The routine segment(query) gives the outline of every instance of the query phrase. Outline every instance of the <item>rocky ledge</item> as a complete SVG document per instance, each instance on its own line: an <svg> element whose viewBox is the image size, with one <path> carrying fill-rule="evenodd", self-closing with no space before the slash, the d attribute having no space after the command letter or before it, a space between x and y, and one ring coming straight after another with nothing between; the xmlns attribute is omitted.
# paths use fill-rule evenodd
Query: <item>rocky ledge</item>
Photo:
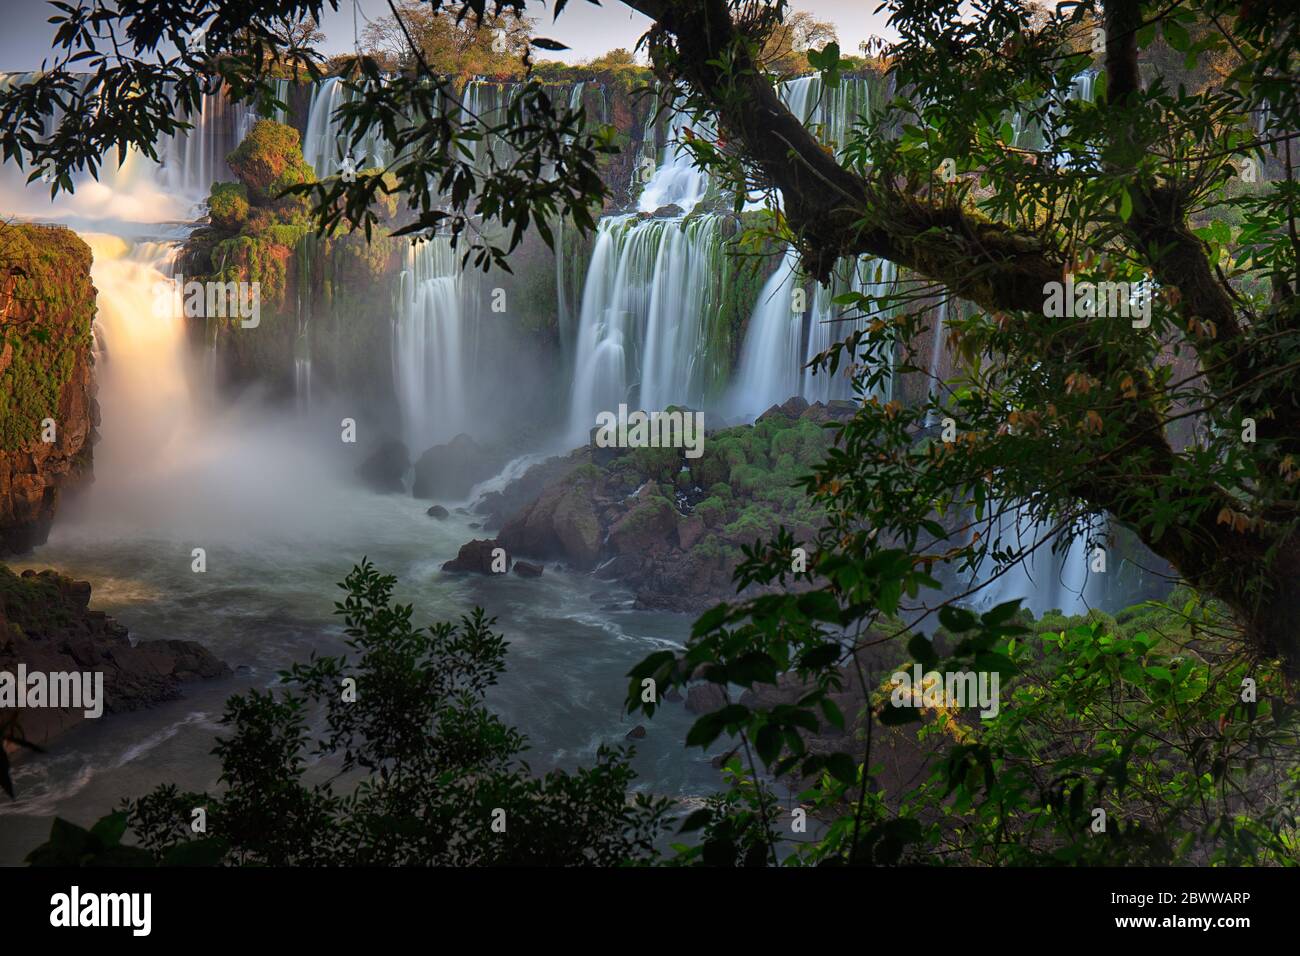
<svg viewBox="0 0 1300 956"><path fill-rule="evenodd" d="M72 580L51 570L16 574L0 565L0 672L16 673L20 663L29 672L103 672L104 713L132 712L180 697L182 683L231 675L230 668L198 643L179 640L156 640L132 644L125 628L103 612L90 609L91 584ZM43 708L0 709L0 726L8 726L16 715L23 737L41 746L85 720L84 711Z"/></svg>
<svg viewBox="0 0 1300 956"><path fill-rule="evenodd" d="M826 423L845 420L855 412L851 403L813 404L795 398L766 412L755 423L708 433L701 457L689 460L679 448L581 449L535 466L500 493L485 497L476 507L488 528L499 529L496 539L470 542L447 570L484 571L484 557L495 547L503 547L511 559L525 557L556 561L633 589L638 607L695 612L736 596L731 574L742 557L741 547L772 535L784 524L800 542L812 540L823 518L794 483L824 456L836 433Z"/></svg>
<svg viewBox="0 0 1300 956"><path fill-rule="evenodd" d="M93 376L91 324L95 309L95 291L90 279L91 249L70 230L60 227L0 224L0 555L27 551L46 540L61 493L90 474L91 450L99 420Z"/></svg>

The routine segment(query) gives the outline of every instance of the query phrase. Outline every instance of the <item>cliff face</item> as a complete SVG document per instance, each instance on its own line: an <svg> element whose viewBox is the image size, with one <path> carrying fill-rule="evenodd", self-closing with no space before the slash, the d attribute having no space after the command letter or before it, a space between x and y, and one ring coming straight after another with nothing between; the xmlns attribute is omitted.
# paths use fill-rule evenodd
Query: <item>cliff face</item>
<svg viewBox="0 0 1300 956"><path fill-rule="evenodd" d="M91 325L95 310L95 290L90 279L91 249L66 228L31 225L4 225L0 227L0 555L25 551L45 541L62 491L90 474L91 450L99 418L93 374Z"/></svg>

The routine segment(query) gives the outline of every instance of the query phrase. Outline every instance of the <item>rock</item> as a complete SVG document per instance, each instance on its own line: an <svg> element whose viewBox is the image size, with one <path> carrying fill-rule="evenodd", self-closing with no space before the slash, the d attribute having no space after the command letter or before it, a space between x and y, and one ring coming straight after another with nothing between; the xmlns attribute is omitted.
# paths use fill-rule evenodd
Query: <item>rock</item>
<svg viewBox="0 0 1300 956"><path fill-rule="evenodd" d="M95 293L90 276L91 250L75 233L63 227L11 224L5 225L4 254L6 267L0 270L0 416L0 555L26 552L46 541L62 494L89 478L99 416L91 351ZM53 432L47 432L46 419L53 419Z"/></svg>
<svg viewBox="0 0 1300 956"><path fill-rule="evenodd" d="M229 676L230 668L198 643L179 640L155 640L132 645L126 629L103 612L87 610L91 587L85 582L75 582L53 571L25 572L21 577L0 566L0 634L7 635L0 647L0 670L13 673L20 663L30 671L103 673L104 714L131 712L180 697L183 682ZM37 708L18 711L23 735L40 746L87 719L83 709ZM0 709L0 719L10 713Z"/></svg>
<svg viewBox="0 0 1300 956"><path fill-rule="evenodd" d="M638 497L635 505L610 529L609 542L614 553L646 554L669 543L676 545L677 513L667 498L657 497Z"/></svg>
<svg viewBox="0 0 1300 956"><path fill-rule="evenodd" d="M443 520L449 517L449 512L444 506L434 504L426 511L426 515L439 520Z"/></svg>
<svg viewBox="0 0 1300 956"><path fill-rule="evenodd" d="M370 489L378 493L401 493L405 490L404 477L410 465L409 452L406 445L400 441L388 439L382 442L379 446L357 469L357 474Z"/></svg>
<svg viewBox="0 0 1300 956"><path fill-rule="evenodd" d="M757 418L756 422L761 422L773 417L779 417L791 420L799 419L808 409L809 405L805 399L795 396L780 405L774 405Z"/></svg>
<svg viewBox="0 0 1300 956"><path fill-rule="evenodd" d="M658 207L652 214L653 218L677 218L682 217L685 213L682 207L672 203Z"/></svg>
<svg viewBox="0 0 1300 956"><path fill-rule="evenodd" d="M521 577L532 578L540 577L543 573L544 569L544 565L523 560L515 561L514 568L514 572Z"/></svg>
<svg viewBox="0 0 1300 956"><path fill-rule="evenodd" d="M600 554L603 532L593 499L594 481L589 477L576 477L571 474L546 486L533 505L516 514L502 526L498 539L513 552L564 560L574 567L585 570L594 566Z"/></svg>
<svg viewBox="0 0 1300 956"><path fill-rule="evenodd" d="M700 539L707 529L703 518L697 515L690 516L678 516L676 529L679 548L689 551Z"/></svg>
<svg viewBox="0 0 1300 956"><path fill-rule="evenodd" d="M475 485L497 473L503 463L499 455L481 447L469 436L462 433L446 444L427 449L416 462L412 492L415 498L454 500L465 499Z"/></svg>
<svg viewBox="0 0 1300 956"><path fill-rule="evenodd" d="M857 411L857 407L854 402L839 400L833 400L828 403L816 402L809 406L799 417L819 424L831 421L846 421L854 417Z"/></svg>
<svg viewBox="0 0 1300 956"><path fill-rule="evenodd" d="M725 693L720 685L709 683L694 685L688 688L685 705L687 710L696 714L707 714L721 709L726 703Z"/></svg>
<svg viewBox="0 0 1300 956"><path fill-rule="evenodd" d="M644 725L637 725L626 734L626 739L644 739L647 735L647 730Z"/></svg>
<svg viewBox="0 0 1300 956"><path fill-rule="evenodd" d="M501 572L493 569L494 551L502 547L497 541L490 539L477 539L469 542L461 547L456 558L443 564L441 569L446 572L489 574L509 572L512 562L507 554L503 555L505 563Z"/></svg>

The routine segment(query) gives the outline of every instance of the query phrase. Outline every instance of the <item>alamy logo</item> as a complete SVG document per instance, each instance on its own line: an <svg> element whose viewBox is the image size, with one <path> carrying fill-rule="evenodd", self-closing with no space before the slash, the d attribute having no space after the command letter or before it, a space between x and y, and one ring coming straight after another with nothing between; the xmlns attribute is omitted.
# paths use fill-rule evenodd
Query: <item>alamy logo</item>
<svg viewBox="0 0 1300 956"><path fill-rule="evenodd" d="M1071 317L1081 318L1102 317L1116 317L1131 318L1133 328L1148 328L1151 322L1151 308L1152 290L1149 282L1130 283L1125 281L1077 282L1072 274L1067 274L1064 282L1049 281L1043 285L1044 301L1043 315L1050 318Z"/></svg>
<svg viewBox="0 0 1300 956"><path fill-rule="evenodd" d="M0 708L46 708L82 710L86 718L94 719L102 716L104 703L103 672L56 672L28 671L25 664L19 663L16 672L0 671Z"/></svg>
<svg viewBox="0 0 1300 956"><path fill-rule="evenodd" d="M627 404L619 404L617 413L605 411L597 414L594 442L598 448L624 448L661 447L685 448L685 457L693 459L702 456L704 435L703 413L678 410L660 412L628 411Z"/></svg>
<svg viewBox="0 0 1300 956"><path fill-rule="evenodd" d="M169 282L155 283L153 310L155 318L164 319L180 314L188 318L198 317L215 318L240 318L242 328L256 328L260 323L260 283L185 280L179 273Z"/></svg>
<svg viewBox="0 0 1300 956"><path fill-rule="evenodd" d="M68 893L57 893L51 897L50 925L61 928L92 927L130 927L136 937L148 936L151 931L151 893L82 893L75 884Z"/></svg>
<svg viewBox="0 0 1300 956"><path fill-rule="evenodd" d="M921 664L915 664L911 675L902 670L891 675L891 704L896 707L980 707L980 717L996 717L1000 709L999 687L1000 675L996 672L922 672Z"/></svg>

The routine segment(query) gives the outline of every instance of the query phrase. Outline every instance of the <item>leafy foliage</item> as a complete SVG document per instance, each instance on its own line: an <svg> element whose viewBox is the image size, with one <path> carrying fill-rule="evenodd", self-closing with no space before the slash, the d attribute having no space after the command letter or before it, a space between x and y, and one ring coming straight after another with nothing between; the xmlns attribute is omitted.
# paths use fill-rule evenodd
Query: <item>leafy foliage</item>
<svg viewBox="0 0 1300 956"><path fill-rule="evenodd" d="M185 793L167 784L98 822L91 835L112 830L112 839L93 839L64 821L56 821L49 842L32 853L32 863L139 862L142 853L158 864L299 865L610 865L651 861L667 809L665 800L627 794L633 776L626 751L602 749L591 767L535 775L518 758L527 741L487 709L483 697L503 671L506 643L480 609L456 622L413 627L411 606L392 603L394 581L363 560L341 586L348 592L336 609L345 621L351 657L317 657L282 674L284 689L231 697L222 720L230 734L218 740L222 790L214 794ZM139 847L121 850L117 843L128 826ZM190 828L200 807L206 815L206 832L196 834ZM339 778L350 782L346 792L334 788Z"/></svg>

